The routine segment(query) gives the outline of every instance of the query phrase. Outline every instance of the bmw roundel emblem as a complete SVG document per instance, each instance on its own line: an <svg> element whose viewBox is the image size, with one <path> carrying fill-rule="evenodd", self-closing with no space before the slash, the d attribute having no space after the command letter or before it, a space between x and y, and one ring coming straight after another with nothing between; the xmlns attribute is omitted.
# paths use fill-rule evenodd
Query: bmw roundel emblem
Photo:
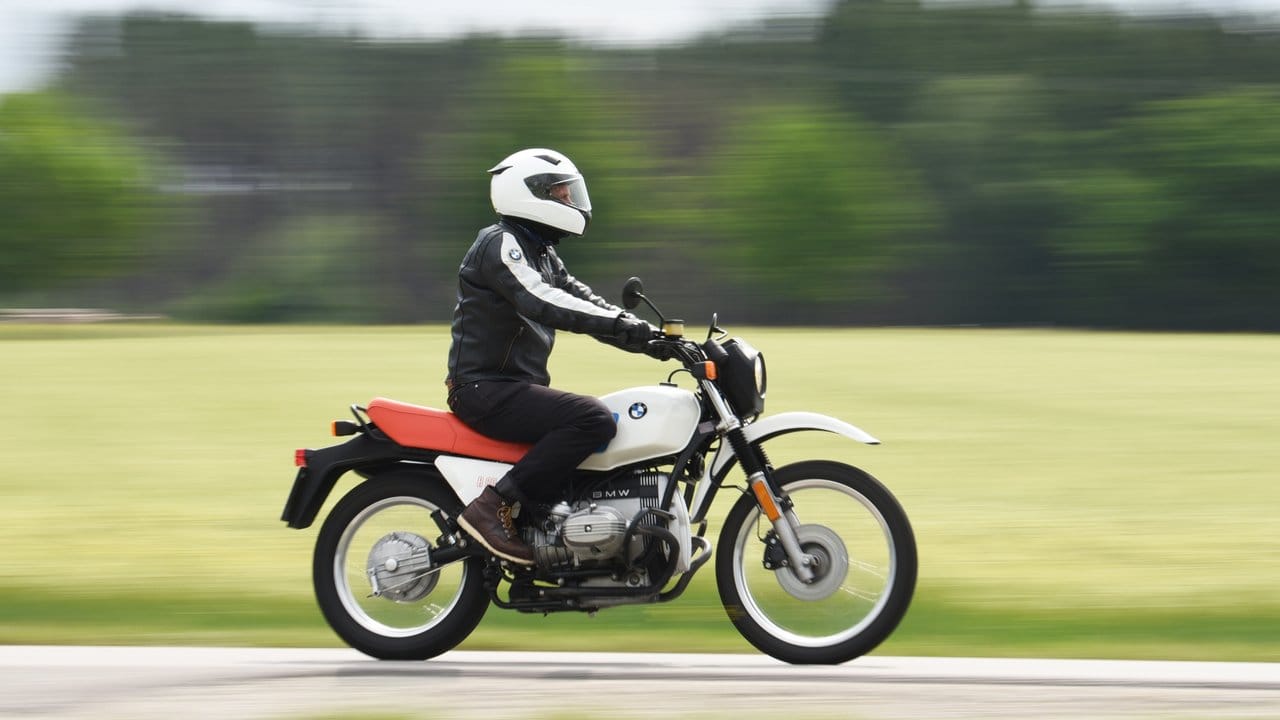
<svg viewBox="0 0 1280 720"><path fill-rule="evenodd" d="M518 261L522 259L522 253L518 247L513 247L508 250L508 255L512 261Z"/></svg>
<svg viewBox="0 0 1280 720"><path fill-rule="evenodd" d="M628 414L633 419L641 419L647 414L648 410L647 406L641 402L636 402L630 406Z"/></svg>

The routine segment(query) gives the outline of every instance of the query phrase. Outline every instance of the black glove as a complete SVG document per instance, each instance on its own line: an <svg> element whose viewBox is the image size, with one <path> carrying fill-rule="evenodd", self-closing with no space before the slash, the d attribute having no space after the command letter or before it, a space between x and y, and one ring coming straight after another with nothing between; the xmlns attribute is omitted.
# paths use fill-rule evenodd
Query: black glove
<svg viewBox="0 0 1280 720"><path fill-rule="evenodd" d="M666 342L650 341L645 346L643 352L650 357L662 361L666 361L677 357L677 351L675 346Z"/></svg>
<svg viewBox="0 0 1280 720"><path fill-rule="evenodd" d="M656 333L655 328L647 322L625 313L619 316L615 324L614 333L618 340L621 347L632 352L643 352Z"/></svg>

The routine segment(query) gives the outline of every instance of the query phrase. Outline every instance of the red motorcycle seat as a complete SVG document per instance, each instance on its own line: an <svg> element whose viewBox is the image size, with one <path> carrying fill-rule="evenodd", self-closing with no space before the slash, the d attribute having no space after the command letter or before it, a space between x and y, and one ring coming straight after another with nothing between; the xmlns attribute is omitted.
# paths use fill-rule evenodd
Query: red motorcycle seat
<svg viewBox="0 0 1280 720"><path fill-rule="evenodd" d="M513 463L523 457L532 445L496 440L483 435L468 427L451 412L400 402L384 398L374 398L366 409L370 419L394 441L404 446L508 463Z"/></svg>

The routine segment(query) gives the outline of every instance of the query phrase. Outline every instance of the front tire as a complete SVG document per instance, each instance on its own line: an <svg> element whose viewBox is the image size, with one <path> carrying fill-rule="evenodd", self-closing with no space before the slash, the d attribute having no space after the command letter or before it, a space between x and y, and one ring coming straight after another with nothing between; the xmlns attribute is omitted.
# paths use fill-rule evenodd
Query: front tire
<svg viewBox="0 0 1280 720"><path fill-rule="evenodd" d="M773 476L792 503L798 526L796 531L802 550L814 558L818 570L812 583L804 583L787 567L778 567L784 557L752 494L746 492L730 510L720 536L716 562L716 577L720 597L733 624L752 645L777 659L796 664L838 664L870 652L893 632L909 607L917 576L917 553L913 533L904 511L889 491L872 476L852 466L826 461L805 461L777 469Z"/></svg>
<svg viewBox="0 0 1280 720"><path fill-rule="evenodd" d="M350 646L375 658L390 660L422 660L444 653L463 641L480 622L490 604L483 580L483 562L478 557L456 562L429 573L417 569L429 556L439 530L430 515L439 508L455 516L462 510L457 499L427 476L406 474L372 479L354 488L335 505L319 532L313 558L313 581L318 604L330 627Z"/></svg>

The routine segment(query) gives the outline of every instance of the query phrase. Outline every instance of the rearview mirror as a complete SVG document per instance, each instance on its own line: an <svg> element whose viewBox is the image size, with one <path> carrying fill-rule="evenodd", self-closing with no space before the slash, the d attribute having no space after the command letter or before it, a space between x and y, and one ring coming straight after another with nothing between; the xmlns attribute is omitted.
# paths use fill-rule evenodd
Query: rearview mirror
<svg viewBox="0 0 1280 720"><path fill-rule="evenodd" d="M643 299L643 282L637 277L631 277L625 282L622 293L622 301L625 309L631 310L637 307Z"/></svg>

